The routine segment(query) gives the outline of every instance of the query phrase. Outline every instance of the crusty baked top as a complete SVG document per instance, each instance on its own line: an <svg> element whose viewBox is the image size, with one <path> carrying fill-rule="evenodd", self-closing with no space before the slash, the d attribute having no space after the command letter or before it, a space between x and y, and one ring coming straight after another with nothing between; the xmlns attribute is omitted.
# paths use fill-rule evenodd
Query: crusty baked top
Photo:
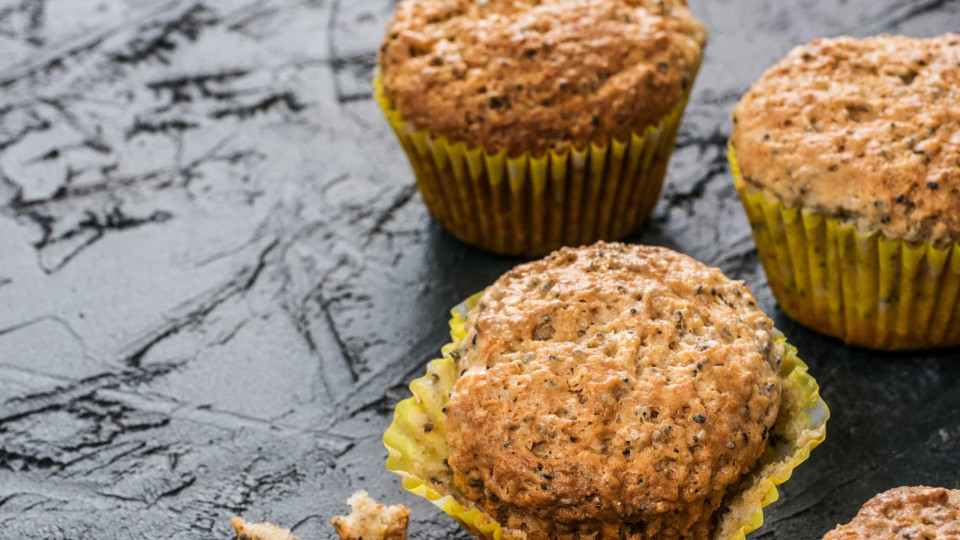
<svg viewBox="0 0 960 540"><path fill-rule="evenodd" d="M651 538L706 538L711 516L728 486L750 468L762 453L769 428L775 423L780 403L779 365L784 349L775 342L771 320L759 310L748 287L686 256L663 248L600 243L586 248L558 250L543 260L518 266L486 289L466 320L467 334L456 354L462 371L447 406L446 432L456 484L470 497L496 515L502 505L534 512L541 517L569 523L588 520L644 522Z"/></svg>
<svg viewBox="0 0 960 540"><path fill-rule="evenodd" d="M797 48L756 82L735 108L732 141L745 179L785 204L850 219L863 232L883 231L889 237L914 241L932 241L940 243L960 236L960 35L950 34L931 39L882 36L859 40L850 38L822 39Z"/></svg>
<svg viewBox="0 0 960 540"><path fill-rule="evenodd" d="M920 487L901 487L879 494L864 505L858 514L849 524L840 526L825 535L823 540L954 540L960 537L960 490L949 490L942 488Z"/></svg>
<svg viewBox="0 0 960 540"><path fill-rule="evenodd" d="M655 124L676 105L693 80L706 38L705 31L686 6L686 0L404 0L399 3L378 57L385 91L405 119L421 130L493 151L505 149L513 156L528 151L540 156L547 149L561 150L571 143L582 150L589 141L626 140L630 133Z"/></svg>

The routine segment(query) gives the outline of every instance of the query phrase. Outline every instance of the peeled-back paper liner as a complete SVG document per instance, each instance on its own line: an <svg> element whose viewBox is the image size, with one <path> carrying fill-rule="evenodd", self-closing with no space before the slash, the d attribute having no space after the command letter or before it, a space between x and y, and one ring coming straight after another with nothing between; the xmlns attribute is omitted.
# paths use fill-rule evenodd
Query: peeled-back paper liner
<svg viewBox="0 0 960 540"><path fill-rule="evenodd" d="M728 145L730 163L736 186L749 219L759 255L772 290L785 313L805 326L855 345L878 349L915 349L960 345L960 247L955 242L940 248L932 244L890 239L881 232L865 234L840 218L784 206L744 181L732 146Z"/></svg>
<svg viewBox="0 0 960 540"><path fill-rule="evenodd" d="M446 462L449 452L445 435L445 404L458 376L457 363L450 355L466 334L464 322L467 313L478 301L479 293L451 310L451 342L442 348L443 357L429 363L424 377L415 380L409 385L414 396L399 403L395 409L393 422L384 434L383 440L388 452L387 469L401 476L403 488L428 500L455 519L476 538L498 540L509 537L497 522L459 493L452 481L452 472ZM785 353L781 368L782 394L779 416L771 432L765 452L751 472L730 490L722 509L718 528L713 540L744 540L746 534L760 527L763 522L762 508L776 501L779 495L776 486L788 480L793 470L808 458L811 450L825 439L829 409L820 397L818 383L807 373L807 367L796 355L796 349L788 344L783 336L777 332L777 341L784 343ZM589 536L593 540L601 540L606 536ZM609 538L619 539L619 533Z"/></svg>
<svg viewBox="0 0 960 540"><path fill-rule="evenodd" d="M407 154L425 204L434 218L455 236L466 242L497 253L520 255L542 255L565 245L574 246L621 238L639 227L651 214L660 193L688 94L655 126L650 126L642 133L635 133L626 141L613 140L602 145L591 143L586 149L568 149L560 153L549 151L537 158L528 152L512 158L505 151L491 152L481 148L468 148L465 142L451 142L445 137L436 138L407 124L384 92L380 74L374 78L374 95Z"/></svg>

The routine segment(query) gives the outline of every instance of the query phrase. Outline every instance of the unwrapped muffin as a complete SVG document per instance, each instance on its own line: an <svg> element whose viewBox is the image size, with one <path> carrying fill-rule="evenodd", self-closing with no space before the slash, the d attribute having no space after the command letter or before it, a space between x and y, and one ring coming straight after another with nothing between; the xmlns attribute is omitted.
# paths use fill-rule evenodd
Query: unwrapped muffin
<svg viewBox="0 0 960 540"><path fill-rule="evenodd" d="M445 348L446 359L431 364L428 376L411 384L417 401L401 403L384 440L392 454L387 466L406 477L404 486L431 499L447 495L461 507L448 509L445 499L437 502L479 536L537 540L576 538L682 539L735 538L750 529L751 515L769 499L770 490L822 440L826 409L813 420L808 411L820 407L814 384L744 285L688 257L663 248L602 243L578 249L565 248L539 261L516 267L470 302L472 310L454 325L455 343Z"/></svg>
<svg viewBox="0 0 960 540"><path fill-rule="evenodd" d="M660 190L683 107L699 67L706 34L683 0L402 0L388 26L378 59L377 97L409 156L423 198L433 216L457 237L490 250L516 254L544 253L561 246L624 236L648 217Z"/></svg>
<svg viewBox="0 0 960 540"><path fill-rule="evenodd" d="M897 36L821 39L795 49L754 84L734 110L730 160L770 284L784 311L805 325L857 345L882 349L920 348L960 344L960 247L960 102L956 90L960 85L960 35L952 34L930 39L916 39Z"/></svg>
<svg viewBox="0 0 960 540"><path fill-rule="evenodd" d="M960 490L926 487L900 487L878 495L866 503L854 519L848 524L839 526L824 536L823 540L953 540L960 538Z"/></svg>

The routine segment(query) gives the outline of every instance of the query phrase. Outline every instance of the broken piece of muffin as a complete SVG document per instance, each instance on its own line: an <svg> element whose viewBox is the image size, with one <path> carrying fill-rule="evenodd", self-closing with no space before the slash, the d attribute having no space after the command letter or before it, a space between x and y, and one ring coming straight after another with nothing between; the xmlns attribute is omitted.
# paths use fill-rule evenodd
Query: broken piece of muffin
<svg viewBox="0 0 960 540"><path fill-rule="evenodd" d="M245 522L242 518L235 517L230 521L236 531L238 540L300 540L290 532L291 531L269 523L264 523L254 524Z"/></svg>
<svg viewBox="0 0 960 540"><path fill-rule="evenodd" d="M402 505L387 506L379 504L364 491L359 490L346 500L353 510L349 516L336 516L331 521L337 533L342 540L407 540L407 527L410 509Z"/></svg>

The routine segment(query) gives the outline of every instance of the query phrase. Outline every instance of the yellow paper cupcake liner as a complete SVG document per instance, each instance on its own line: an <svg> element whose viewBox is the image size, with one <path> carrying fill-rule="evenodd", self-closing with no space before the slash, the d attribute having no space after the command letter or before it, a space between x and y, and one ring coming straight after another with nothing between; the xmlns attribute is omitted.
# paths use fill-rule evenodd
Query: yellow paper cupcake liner
<svg viewBox="0 0 960 540"><path fill-rule="evenodd" d="M960 247L955 242L942 248L929 243L914 243L891 239L879 232L864 234L842 219L784 206L781 202L768 200L761 191L751 186L743 179L734 151L731 145L728 154L736 186L749 219L760 258L772 289L784 313L807 327L858 346L888 350L942 347L960 344Z"/></svg>
<svg viewBox="0 0 960 540"><path fill-rule="evenodd" d="M392 423L382 437L388 452L387 469L401 476L403 488L429 501L456 520L477 539L498 540L511 537L494 519L473 505L454 487L451 470L446 463L449 453L445 435L445 405L458 375L456 362L450 355L465 335L464 321L466 314L477 302L479 294L453 309L450 322L451 342L442 348L443 357L429 363L425 377L414 380L409 386L414 396L397 404ZM776 487L789 479L793 470L809 457L810 451L824 440L829 410L819 395L819 386L781 334L777 339L786 346L781 370L782 397L779 417L771 433L766 451L754 468L727 496L714 540L745 540L745 535L763 525L763 508L777 500L779 495ZM594 529L590 540L621 539L620 530L611 536Z"/></svg>
<svg viewBox="0 0 960 540"><path fill-rule="evenodd" d="M603 145L591 144L585 150L569 149L560 153L549 151L539 158L528 153L515 157L481 148L468 148L466 143L450 141L444 137L436 138L407 124L384 93L381 79L378 74L374 80L374 95L409 158L423 200L434 219L461 240L493 252L517 255L541 255L563 246L588 244L600 239L616 240L637 229L651 214L660 193L686 101L687 95L657 124L631 136L628 141L613 140Z"/></svg>

